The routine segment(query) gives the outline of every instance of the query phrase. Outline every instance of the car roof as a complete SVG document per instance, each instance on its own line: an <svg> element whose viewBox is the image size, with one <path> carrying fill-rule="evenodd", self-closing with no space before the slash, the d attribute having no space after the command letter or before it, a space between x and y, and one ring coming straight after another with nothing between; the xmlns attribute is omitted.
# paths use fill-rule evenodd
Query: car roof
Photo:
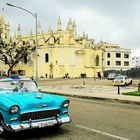
<svg viewBox="0 0 140 140"><path fill-rule="evenodd" d="M10 78L6 78L0 79L0 82L7 81L33 81L29 78L24 78L16 77L12 77Z"/></svg>

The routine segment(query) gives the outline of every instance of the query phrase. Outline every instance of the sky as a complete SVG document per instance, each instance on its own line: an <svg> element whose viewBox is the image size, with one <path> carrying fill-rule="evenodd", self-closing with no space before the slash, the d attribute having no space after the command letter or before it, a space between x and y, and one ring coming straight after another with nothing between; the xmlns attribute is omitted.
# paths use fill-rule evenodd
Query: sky
<svg viewBox="0 0 140 140"><path fill-rule="evenodd" d="M95 39L95 42L99 42L101 40L106 42L119 44L122 48L126 48L131 49L132 56L140 56L140 0L74 0L17 0L0 0L0 13L4 7L4 13L11 26L11 35L16 31L19 24L21 25L22 33L26 34L30 33L30 29L35 30L35 18L28 13L22 10L15 8L7 6L6 3L14 4L14 5L22 7L34 13L38 13L38 18L41 24L43 31L47 32L50 25L56 31L57 25L57 21L59 16L61 17L62 25L64 29L66 28L68 21L70 17L76 21L77 29L78 34L82 35L84 30L87 34L88 32L89 38Z"/></svg>

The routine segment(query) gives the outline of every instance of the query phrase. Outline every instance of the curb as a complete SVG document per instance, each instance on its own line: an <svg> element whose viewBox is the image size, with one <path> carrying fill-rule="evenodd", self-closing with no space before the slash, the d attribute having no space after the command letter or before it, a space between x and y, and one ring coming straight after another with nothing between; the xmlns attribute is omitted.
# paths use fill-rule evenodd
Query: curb
<svg viewBox="0 0 140 140"><path fill-rule="evenodd" d="M124 103L127 104L140 105L140 102L136 101L119 99L108 98L102 97L88 96L78 95L70 94L66 94L54 92L41 91L42 93L46 93L58 95L72 97L84 99L97 100L101 101L114 102Z"/></svg>

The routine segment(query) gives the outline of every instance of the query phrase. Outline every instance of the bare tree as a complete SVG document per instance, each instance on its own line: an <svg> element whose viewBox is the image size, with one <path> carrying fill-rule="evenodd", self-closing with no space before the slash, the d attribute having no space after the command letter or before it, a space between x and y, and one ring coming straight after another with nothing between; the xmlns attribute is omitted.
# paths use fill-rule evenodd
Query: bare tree
<svg viewBox="0 0 140 140"><path fill-rule="evenodd" d="M3 40L0 35L0 59L1 61L9 66L8 72L8 76L9 74L13 69L16 65L24 59L24 57L27 57L32 54L35 50L35 46L33 45L28 41L27 42L23 41L17 42L13 42L11 38L8 43L4 41ZM36 42L32 43L35 44L35 43Z"/></svg>

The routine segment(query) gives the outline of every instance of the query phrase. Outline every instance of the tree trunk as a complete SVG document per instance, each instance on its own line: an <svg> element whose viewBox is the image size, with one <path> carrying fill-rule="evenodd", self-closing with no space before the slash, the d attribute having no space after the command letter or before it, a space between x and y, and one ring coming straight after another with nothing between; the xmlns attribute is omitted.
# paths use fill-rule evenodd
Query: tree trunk
<svg viewBox="0 0 140 140"><path fill-rule="evenodd" d="M8 72L8 77L10 77L10 75L13 69L13 67L9 67Z"/></svg>

